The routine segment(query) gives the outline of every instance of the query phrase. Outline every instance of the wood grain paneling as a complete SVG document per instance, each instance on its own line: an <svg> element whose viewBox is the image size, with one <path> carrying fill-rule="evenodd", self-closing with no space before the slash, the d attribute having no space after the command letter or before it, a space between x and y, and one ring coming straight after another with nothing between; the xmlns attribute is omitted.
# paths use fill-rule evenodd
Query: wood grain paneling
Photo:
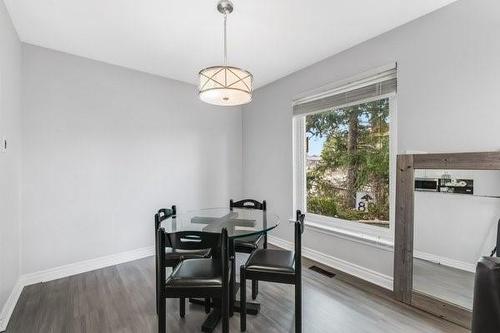
<svg viewBox="0 0 500 333"><path fill-rule="evenodd" d="M500 152L472 152L468 153L453 153L431 154L417 154L413 155L414 165L413 164L414 169L449 169L472 170L500 170Z"/></svg>
<svg viewBox="0 0 500 333"><path fill-rule="evenodd" d="M435 315L439 317L449 321L457 324L463 327L470 329L471 327L472 314L470 310L461 307L456 305L419 292L414 291L412 297L412 306Z"/></svg>
<svg viewBox="0 0 500 333"><path fill-rule="evenodd" d="M399 155L397 159L396 192L395 242L394 249L394 294L397 299L407 304L411 304L411 299L413 272L413 229L414 207L414 180L413 155Z"/></svg>

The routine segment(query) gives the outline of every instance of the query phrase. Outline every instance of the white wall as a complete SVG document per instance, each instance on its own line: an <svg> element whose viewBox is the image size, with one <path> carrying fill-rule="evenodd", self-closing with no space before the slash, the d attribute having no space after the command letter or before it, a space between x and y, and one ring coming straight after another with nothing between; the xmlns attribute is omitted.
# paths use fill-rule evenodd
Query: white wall
<svg viewBox="0 0 500 333"><path fill-rule="evenodd" d="M19 276L20 223L21 219L20 203L21 165L21 108L20 104L21 84L21 59L22 55L21 44L14 29L3 2L0 0L0 137L8 138L8 151L0 154L0 330L2 326L3 308Z"/></svg>
<svg viewBox="0 0 500 333"><path fill-rule="evenodd" d="M24 45L23 132L24 137L23 198L23 222L22 273L29 273L61 265L152 245L153 241L153 215L156 209L176 202L180 210L227 204L229 197L240 197L242 189L242 121L240 108L214 108L198 100L196 87L187 84L33 46Z"/></svg>
<svg viewBox="0 0 500 333"><path fill-rule="evenodd" d="M500 3L496 0L461 0L455 3L279 80L256 91L252 103L243 107L244 181L244 192L246 196L268 199L270 209L274 210L283 218L293 216L292 140L292 99L303 92L351 77L363 72L398 61L398 106L397 115L398 151L451 152L499 150L500 102L498 96L500 71L498 33L500 29ZM392 276L392 252L377 248L366 249L366 245L334 238L310 229L305 234L305 246L384 274ZM292 240L292 228L284 222L273 235Z"/></svg>

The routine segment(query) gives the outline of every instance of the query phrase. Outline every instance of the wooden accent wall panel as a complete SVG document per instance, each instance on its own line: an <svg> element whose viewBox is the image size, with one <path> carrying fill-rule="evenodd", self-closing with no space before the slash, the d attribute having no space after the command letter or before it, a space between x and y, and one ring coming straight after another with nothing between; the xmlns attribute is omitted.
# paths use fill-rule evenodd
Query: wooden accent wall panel
<svg viewBox="0 0 500 333"><path fill-rule="evenodd" d="M397 159L396 192L395 240L394 253L394 293L396 298L404 303L411 304L411 300L413 280L413 229L414 207L414 178L413 155L399 155Z"/></svg>
<svg viewBox="0 0 500 333"><path fill-rule="evenodd" d="M465 328L470 329L472 320L472 312L469 310L443 300L439 300L431 296L421 293L414 291L412 297L412 306L413 306L422 310L459 325Z"/></svg>
<svg viewBox="0 0 500 333"><path fill-rule="evenodd" d="M432 154L417 154L413 155L414 161L414 169L444 169L479 170L500 170L500 152L472 152L470 153L454 153Z"/></svg>

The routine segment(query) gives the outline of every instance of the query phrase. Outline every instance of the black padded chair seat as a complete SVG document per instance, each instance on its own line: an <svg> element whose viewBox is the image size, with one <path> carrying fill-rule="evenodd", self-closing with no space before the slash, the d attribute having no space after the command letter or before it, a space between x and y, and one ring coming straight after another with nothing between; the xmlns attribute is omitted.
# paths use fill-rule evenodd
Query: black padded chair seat
<svg viewBox="0 0 500 333"><path fill-rule="evenodd" d="M254 235L235 239L235 250L236 252L245 253L251 253L255 250L259 248L259 245L263 239L263 235L261 234L257 234L259 235Z"/></svg>
<svg viewBox="0 0 500 333"><path fill-rule="evenodd" d="M251 255L247 262L245 266L246 271L251 272L263 272L284 273L288 273L293 274L295 271L294 257L294 253L290 251L283 250L267 249L258 249Z"/></svg>
<svg viewBox="0 0 500 333"><path fill-rule="evenodd" d="M184 250L180 249L166 248L165 251L165 256L166 260L171 260L180 261L186 259L209 258L211 253L211 249L193 250Z"/></svg>
<svg viewBox="0 0 500 333"><path fill-rule="evenodd" d="M222 278L220 268L220 263L218 263L213 259L187 259L179 263L166 281L166 288L197 288L218 287L222 287Z"/></svg>

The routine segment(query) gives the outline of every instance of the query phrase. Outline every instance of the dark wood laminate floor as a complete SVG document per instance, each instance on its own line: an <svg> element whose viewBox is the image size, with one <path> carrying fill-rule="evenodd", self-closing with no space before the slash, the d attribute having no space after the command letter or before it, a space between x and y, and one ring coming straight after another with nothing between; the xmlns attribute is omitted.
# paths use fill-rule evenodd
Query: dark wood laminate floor
<svg viewBox="0 0 500 333"><path fill-rule="evenodd" d="M22 293L6 332L10 333L53 332L156 332L156 322L154 292L154 262L153 257L143 259L57 280L26 287ZM449 332L469 332L462 328L389 300L365 292L335 278L329 278L304 268L304 289L303 293L304 305L304 333L365 332L376 333ZM261 283L258 301L262 303L261 313L257 316L248 316L247 332L293 332L293 286ZM188 305L185 320L178 317L178 300L168 300L168 332L200 332L200 326L206 316L202 308L194 305ZM230 319L230 332L239 332L239 314ZM220 324L216 331L220 332Z"/></svg>

